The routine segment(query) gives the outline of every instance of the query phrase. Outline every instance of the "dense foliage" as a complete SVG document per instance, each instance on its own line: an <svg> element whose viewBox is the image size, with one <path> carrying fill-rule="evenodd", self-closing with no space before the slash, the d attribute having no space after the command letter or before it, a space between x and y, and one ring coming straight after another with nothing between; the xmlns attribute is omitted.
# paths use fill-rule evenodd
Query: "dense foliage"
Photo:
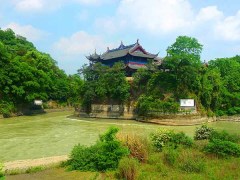
<svg viewBox="0 0 240 180"><path fill-rule="evenodd" d="M144 69L139 69L134 75L134 79L132 87L133 91L131 98L137 102L138 112L141 115L146 114L154 109L154 111L164 112L166 110L172 113L176 113L177 106L173 103L178 103L180 99L190 98L195 99L197 109L201 114L205 114L209 116L218 115L232 115L240 113L240 94L239 96L240 88L240 79L238 78L240 75L240 56L236 56L232 58L223 58L212 60L207 64L201 62L201 57L200 57L203 46L197 41L197 39L185 36L179 36L173 44L167 48L167 54L158 70L153 71L152 68ZM164 108L160 105L166 103L168 104L169 108ZM155 105L159 103L159 107Z"/></svg>
<svg viewBox="0 0 240 180"><path fill-rule="evenodd" d="M202 125L201 127L197 127L195 133L194 139L196 140L200 140L209 139L213 132L214 131L213 128L209 127L206 125Z"/></svg>
<svg viewBox="0 0 240 180"><path fill-rule="evenodd" d="M155 132L151 134L151 138L153 145L158 151L162 151L165 146L169 147L170 145L172 148L176 148L180 145L187 147L191 147L193 144L193 140L185 134L182 132L177 133L173 131L161 129L160 129Z"/></svg>
<svg viewBox="0 0 240 180"><path fill-rule="evenodd" d="M65 72L58 67L56 61L52 59L50 55L38 51L31 42L27 41L26 38L17 35L10 29L6 30L0 30L0 101L0 113L7 117L13 112L21 111L24 108L28 107L36 99L40 99L44 101L53 100L63 102L75 103L77 98L79 89L83 83L78 75L71 76L67 76Z"/></svg>
<svg viewBox="0 0 240 180"><path fill-rule="evenodd" d="M206 125L202 125L201 127L197 128L196 127L195 136L195 140L201 140L206 139L209 141L208 143L204 148L204 152L208 153L215 154L220 157L225 157L234 156L239 157L240 155L240 147L238 143L240 142L240 138L238 135L234 134L229 134L228 132L224 131L219 131L215 129L211 128Z"/></svg>
<svg viewBox="0 0 240 180"><path fill-rule="evenodd" d="M205 152L215 154L220 157L227 157L231 156L240 157L240 148L239 144L234 143L229 141L226 141L218 139L213 139L204 149Z"/></svg>
<svg viewBox="0 0 240 180"><path fill-rule="evenodd" d="M130 94L130 87L127 81L126 80L124 70L124 64L122 63L115 63L112 67L104 66L99 63L89 66L83 66L79 71L79 73L83 75L84 79L84 84L81 96L82 96L83 101L82 105L88 113L91 111L91 104L99 102L100 103L109 103L122 104L127 101L128 98Z"/></svg>
<svg viewBox="0 0 240 180"><path fill-rule="evenodd" d="M31 42L27 41L26 38L17 35L10 29L0 31L0 113L6 117L11 115L12 112L17 112L24 108L29 106L35 99L40 99L45 101L52 100L65 103L76 106L82 105L83 109L89 114L91 110L92 103L109 104L134 104L137 114L147 116L155 116L161 114L174 114L179 112L179 99L185 99L190 98L195 99L197 110L202 114L210 116L219 115L232 115L240 113L240 71L240 56L236 56L231 58L221 58L209 61L207 64L201 62L201 53L203 49L203 45L199 43L197 39L185 36L179 36L174 43L167 48L167 55L163 60L161 66L157 66L149 62L146 69L139 69L133 76L133 82L127 83L125 76L125 67L123 63L117 63L111 67L104 66L98 63L83 66L78 73L85 79L83 80L77 75L67 76L64 71L58 68L56 61L51 58L50 55L38 51Z"/></svg>
<svg viewBox="0 0 240 180"><path fill-rule="evenodd" d="M129 153L128 149L122 146L120 142L116 137L116 133L118 132L118 128L112 127L113 128L109 128L107 132L102 135L100 135L100 139L96 144L89 147L87 147L80 145L80 144L74 147L71 153L70 159L68 163L70 168L70 169L74 170L91 171L103 171L107 170L116 169L120 160L124 155L128 155Z"/></svg>

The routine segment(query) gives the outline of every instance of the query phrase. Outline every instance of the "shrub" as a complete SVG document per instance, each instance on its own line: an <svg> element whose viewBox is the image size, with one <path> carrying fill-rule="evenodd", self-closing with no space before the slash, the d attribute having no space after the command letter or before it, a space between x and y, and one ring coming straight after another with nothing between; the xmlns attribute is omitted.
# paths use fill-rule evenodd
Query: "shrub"
<svg viewBox="0 0 240 180"><path fill-rule="evenodd" d="M231 156L240 157L240 146L238 144L228 141L223 141L219 139L213 139L204 149L205 152L208 153L215 154L220 157L226 157Z"/></svg>
<svg viewBox="0 0 240 180"><path fill-rule="evenodd" d="M148 159L149 144L147 139L145 139L139 136L127 134L128 135L118 134L118 139L122 142L124 146L128 147L128 148L130 152L131 157L138 159L141 162L146 162Z"/></svg>
<svg viewBox="0 0 240 180"><path fill-rule="evenodd" d="M161 129L158 130L154 133L151 134L150 137L153 143L153 145L157 150L162 151L163 147L167 145L168 142L169 144L171 137L171 132L173 131L165 130L159 130Z"/></svg>
<svg viewBox="0 0 240 180"><path fill-rule="evenodd" d="M190 137L186 136L183 132L177 133L173 132L175 131L167 130L157 130L156 132L151 134L151 139L155 148L160 151L162 151L163 147L166 146L172 146L175 148L176 148L180 145L182 145L186 147L191 147L193 143L193 141Z"/></svg>
<svg viewBox="0 0 240 180"><path fill-rule="evenodd" d="M201 127L196 128L194 139L196 140L200 140L209 139L210 136L213 131L213 128L211 128L206 125L202 125Z"/></svg>
<svg viewBox="0 0 240 180"><path fill-rule="evenodd" d="M240 112L240 107L232 107L228 109L227 113L228 115L232 115L239 114Z"/></svg>
<svg viewBox="0 0 240 180"><path fill-rule="evenodd" d="M138 115L145 116L149 116L147 115L153 116L157 116L161 114L165 114L167 113L172 114L176 114L179 110L179 103L170 101L163 101L152 96L149 96L143 95L139 97L137 103L137 107L136 105ZM157 115L156 113L157 111Z"/></svg>
<svg viewBox="0 0 240 180"><path fill-rule="evenodd" d="M107 132L102 135L100 135L100 139L96 144L89 147L81 146L83 145L78 145L74 147L71 153L70 160L68 161L68 165L69 165L71 170L79 170L86 171L88 170L93 171L97 170L98 171L102 171L116 169L118 165L120 159L125 155L129 154L129 153L128 149L122 146L119 140L116 139L116 133L118 132L118 128L112 127L113 128L109 128Z"/></svg>
<svg viewBox="0 0 240 180"><path fill-rule="evenodd" d="M11 102L2 101L1 103L0 101L0 114L2 114L4 118L6 118L10 117L13 112L15 109L14 104Z"/></svg>
<svg viewBox="0 0 240 180"><path fill-rule="evenodd" d="M135 180L137 176L138 172L138 161L136 159L132 158L124 157L126 158L121 159L119 163L118 170L118 178L122 179L131 180Z"/></svg>
<svg viewBox="0 0 240 180"><path fill-rule="evenodd" d="M171 136L171 141L175 146L180 144L185 146L186 147L191 147L193 144L193 140L184 133L182 132L178 133L172 133Z"/></svg>
<svg viewBox="0 0 240 180"><path fill-rule="evenodd" d="M232 142L237 143L239 142L240 138L238 135L234 134L230 134L223 130L224 131L218 131L214 130L211 134L209 138L210 142L211 141L215 139L218 139L224 141L228 141Z"/></svg>

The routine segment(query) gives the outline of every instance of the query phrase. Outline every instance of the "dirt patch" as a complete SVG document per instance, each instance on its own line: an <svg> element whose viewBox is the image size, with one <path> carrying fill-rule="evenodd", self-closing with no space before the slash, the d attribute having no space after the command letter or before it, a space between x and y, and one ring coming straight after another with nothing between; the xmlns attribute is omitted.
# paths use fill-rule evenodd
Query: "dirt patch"
<svg viewBox="0 0 240 180"><path fill-rule="evenodd" d="M61 162L64 161L68 160L70 158L66 155L62 155L64 156L57 156L42 158L36 159L20 160L8 162L4 163L4 170L8 170L6 171L17 169L27 169L31 167L42 166L46 166L56 164Z"/></svg>

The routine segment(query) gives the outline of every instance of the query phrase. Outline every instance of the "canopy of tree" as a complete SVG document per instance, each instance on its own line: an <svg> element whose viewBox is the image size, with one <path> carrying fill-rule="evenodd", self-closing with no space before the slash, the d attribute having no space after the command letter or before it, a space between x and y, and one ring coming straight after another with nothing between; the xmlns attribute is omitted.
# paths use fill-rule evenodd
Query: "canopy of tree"
<svg viewBox="0 0 240 180"><path fill-rule="evenodd" d="M179 108L179 99L193 98L196 102L198 112L211 116L215 115L222 115L226 114L231 115L240 113L240 56L229 58L225 58L213 60L206 64L201 62L201 54L203 47L197 39L185 36L179 36L173 44L167 48L167 55L164 59L161 67L155 67L151 64L145 69L140 69L133 75L133 81L129 84L126 82L122 65L118 64L111 68L97 64L90 66L85 66L79 71L83 74L85 83L82 93L83 105L90 113L91 103L108 103L112 101L120 103L129 102L135 102L138 115L146 115L150 111L159 111L165 113L176 113Z"/></svg>
<svg viewBox="0 0 240 180"><path fill-rule="evenodd" d="M37 99L46 101L53 100L60 102L66 102L71 105L81 105L89 114L92 103L121 104L134 102L140 115L144 115L149 111L159 111L176 113L179 107L178 103L180 98L191 98L195 99L198 111L205 114L212 115L232 115L240 113L240 56L236 56L231 58L223 58L212 60L207 64L201 63L201 54L203 46L199 43L197 39L185 36L179 36L173 44L167 48L167 55L164 59L160 68L151 64L145 69L139 69L134 75L133 82L127 82L124 70L124 64L118 62L111 68L97 63L89 66L85 65L80 69L78 75L67 76L63 70L58 67L56 61L52 59L50 55L38 51L31 42L27 41L26 38L17 35L10 29L5 30L0 30L0 113L7 116L12 112L16 112L23 107ZM84 79L79 78L80 73Z"/></svg>
<svg viewBox="0 0 240 180"><path fill-rule="evenodd" d="M7 117L12 112L16 112L31 103L36 99L40 99L46 101L51 99L62 102L76 103L79 95L80 88L83 83L78 75L67 76L65 72L58 67L56 61L51 58L49 54L43 53L38 51L31 42L27 41L26 38L17 35L10 29L4 30L0 30L0 101L0 112Z"/></svg>

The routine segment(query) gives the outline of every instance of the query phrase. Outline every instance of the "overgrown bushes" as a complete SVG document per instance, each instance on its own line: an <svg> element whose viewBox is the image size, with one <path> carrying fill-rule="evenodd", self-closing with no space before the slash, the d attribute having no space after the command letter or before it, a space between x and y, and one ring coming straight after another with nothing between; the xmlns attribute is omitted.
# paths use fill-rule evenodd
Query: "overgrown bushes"
<svg viewBox="0 0 240 180"><path fill-rule="evenodd" d="M151 144L148 143L148 140L136 135L129 134L125 135L120 133L116 136L118 129L116 128L110 128L107 132L100 136L99 140L94 146L87 147L79 145L75 146L71 154L71 158L67 163L72 170L93 171L98 171L115 170L110 172L116 176L116 178L129 180L142 179L149 177L156 179L165 177L172 173L179 172L185 172L183 178L187 174L191 174L195 176L204 172L205 176L208 173L209 163L221 162L226 160L217 158L218 157L240 157L240 148L238 144L233 142L238 142L237 136L231 135L223 131L217 131L204 125L196 130L196 136L206 140L200 141L196 140L196 145L193 149L193 140L182 132L175 132L171 130L160 129L150 135ZM207 156L205 155L211 153L217 156ZM202 128L202 132L198 130Z"/></svg>
<svg viewBox="0 0 240 180"><path fill-rule="evenodd" d="M78 145L74 147L71 153L70 159L67 164L68 164L71 170L94 171L99 171L112 170L117 168L120 160L124 155L128 155L129 153L128 149L122 146L119 140L116 139L116 133L118 132L118 128L113 127L108 129L108 130L105 134L101 135L100 134L100 139L96 144L89 147L81 146L83 145Z"/></svg>
<svg viewBox="0 0 240 180"><path fill-rule="evenodd" d="M193 145L193 141L190 137L186 136L183 132L177 133L173 131L169 130L163 130L159 129L154 133L151 134L151 139L153 143L153 145L158 151L162 151L163 147L166 146L173 146L171 147L176 148L180 145L182 145L186 147L190 147Z"/></svg>
<svg viewBox="0 0 240 180"><path fill-rule="evenodd" d="M201 125L203 126L199 127L196 129L194 139L196 140L200 140L209 139L209 138L211 135L213 131L213 128L211 128L206 125Z"/></svg>
<svg viewBox="0 0 240 180"><path fill-rule="evenodd" d="M214 139L209 142L204 149L204 150L206 153L210 153L215 154L220 157L227 157L231 156L240 157L240 146L238 144L228 141L226 141L218 139Z"/></svg>
<svg viewBox="0 0 240 180"><path fill-rule="evenodd" d="M225 131L218 131L214 129L209 127L206 125L202 125L202 126L196 129L195 135L195 139L197 140L208 139L209 141L209 143L203 148L206 153L216 154L219 157L225 157L232 156L239 157L240 155L240 148L239 144L236 144L240 141L240 137L238 135L230 134Z"/></svg>
<svg viewBox="0 0 240 180"><path fill-rule="evenodd" d="M4 118L6 118L10 117L13 112L14 112L15 108L13 103L12 102L0 101L0 114L2 114Z"/></svg>
<svg viewBox="0 0 240 180"><path fill-rule="evenodd" d="M176 114L179 110L179 104L175 102L165 101L163 101L159 99L157 99L151 96L147 96L143 95L139 97L137 104L137 111L138 115L149 116L156 116L162 114Z"/></svg>
<svg viewBox="0 0 240 180"><path fill-rule="evenodd" d="M240 137L239 136L234 134L230 134L223 130L224 131L219 131L213 130L211 133L210 137L209 138L210 142L211 141L215 139L218 139L224 141L229 141L234 143L238 143L240 141Z"/></svg>

